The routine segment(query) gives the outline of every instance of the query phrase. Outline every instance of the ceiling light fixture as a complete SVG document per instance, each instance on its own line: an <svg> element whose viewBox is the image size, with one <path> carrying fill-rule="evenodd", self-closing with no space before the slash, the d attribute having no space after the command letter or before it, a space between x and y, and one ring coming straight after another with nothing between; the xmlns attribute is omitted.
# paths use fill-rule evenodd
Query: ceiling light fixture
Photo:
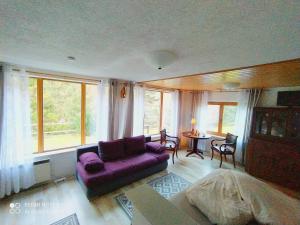
<svg viewBox="0 0 300 225"><path fill-rule="evenodd" d="M67 59L71 61L74 61L76 58L72 56L68 56Z"/></svg>
<svg viewBox="0 0 300 225"><path fill-rule="evenodd" d="M150 65L154 65L156 68L160 70L171 64L176 60L177 56L174 52L167 50L158 50L150 52L149 56L147 59L147 60Z"/></svg>

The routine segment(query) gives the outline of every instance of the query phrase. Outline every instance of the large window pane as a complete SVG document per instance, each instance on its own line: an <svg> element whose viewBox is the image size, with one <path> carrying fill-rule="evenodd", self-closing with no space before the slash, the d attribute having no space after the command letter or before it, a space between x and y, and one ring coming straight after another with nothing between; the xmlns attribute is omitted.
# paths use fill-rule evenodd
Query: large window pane
<svg viewBox="0 0 300 225"><path fill-rule="evenodd" d="M37 79L33 78L30 78L29 80L29 84L30 102L31 120L32 134L34 147L33 145L33 152L37 152L38 150L38 127L37 120L38 122L37 115Z"/></svg>
<svg viewBox="0 0 300 225"><path fill-rule="evenodd" d="M232 133L234 132L235 124L235 120L237 108L238 107L234 106L224 105L223 117L222 124L222 133Z"/></svg>
<svg viewBox="0 0 300 225"><path fill-rule="evenodd" d="M145 90L144 108L145 112L144 117L144 134L158 134L160 129L160 106L161 102L160 96L160 92L156 91Z"/></svg>
<svg viewBox="0 0 300 225"><path fill-rule="evenodd" d="M172 109L173 104L172 103L172 94L168 92L164 93L163 94L163 113L162 124L162 128L165 128L168 133L171 131L172 127L172 114L174 109Z"/></svg>
<svg viewBox="0 0 300 225"><path fill-rule="evenodd" d="M96 107L97 95L97 85L91 85L87 84L86 87L86 116L85 120L86 132L86 143L88 144L93 143L97 143L99 140L99 135L96 135L96 113L97 105Z"/></svg>
<svg viewBox="0 0 300 225"><path fill-rule="evenodd" d="M208 105L207 122L207 130L213 132L218 132L219 116L220 106L218 105Z"/></svg>
<svg viewBox="0 0 300 225"><path fill-rule="evenodd" d="M43 119L44 117L44 149L49 150L68 147L80 145L81 143L81 84L77 83L64 82L51 80L44 80L43 84L44 90L43 94L44 102L43 108L44 112Z"/></svg>

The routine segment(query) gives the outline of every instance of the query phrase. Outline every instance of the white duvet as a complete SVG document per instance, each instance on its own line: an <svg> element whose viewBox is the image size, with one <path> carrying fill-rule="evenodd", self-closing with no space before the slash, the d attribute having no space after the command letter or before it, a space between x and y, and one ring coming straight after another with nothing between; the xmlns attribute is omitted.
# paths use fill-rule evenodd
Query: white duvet
<svg viewBox="0 0 300 225"><path fill-rule="evenodd" d="M262 224L281 225L300 225L300 201L296 200L273 188L267 184L254 178L246 174L231 170L218 169L197 182L186 190L186 195L190 203L202 211L209 219L213 224L224 225L243 225L254 219Z"/></svg>

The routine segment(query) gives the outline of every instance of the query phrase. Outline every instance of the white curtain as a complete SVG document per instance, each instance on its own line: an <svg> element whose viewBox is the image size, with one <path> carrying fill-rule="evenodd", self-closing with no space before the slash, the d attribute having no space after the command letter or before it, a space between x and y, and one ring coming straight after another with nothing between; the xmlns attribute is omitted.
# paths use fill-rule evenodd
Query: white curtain
<svg viewBox="0 0 300 225"><path fill-rule="evenodd" d="M201 135L206 134L207 123L206 120L207 116L208 100L208 92L206 91L199 91L193 93L193 107L192 112L193 110L193 116L196 120L196 129L198 129L201 134Z"/></svg>
<svg viewBox="0 0 300 225"><path fill-rule="evenodd" d="M175 90L176 91L171 92L172 105L171 106L172 112L170 116L171 116L171 125L169 133L172 136L178 136L179 124L179 91Z"/></svg>
<svg viewBox="0 0 300 225"><path fill-rule="evenodd" d="M109 80L101 80L97 87L97 92L98 90L96 105L97 110L96 111L96 129L97 139L103 141L107 141L109 138L109 93L110 87Z"/></svg>
<svg viewBox="0 0 300 225"><path fill-rule="evenodd" d="M133 117L133 136L142 135L143 135L144 131L144 91L145 93L144 87L143 87L139 85L135 85L133 89L134 93L134 97Z"/></svg>
<svg viewBox="0 0 300 225"><path fill-rule="evenodd" d="M260 97L261 91L262 90L253 89L249 90L244 90L240 92L238 107L236 116L235 125L235 132L234 134L238 136L236 154L236 160L243 164L244 162L245 152L245 148L248 142L249 137L250 133L253 110L253 109L257 104Z"/></svg>
<svg viewBox="0 0 300 225"><path fill-rule="evenodd" d="M179 121L179 135L181 138L181 146L182 148L186 148L188 147L190 143L190 139L186 138L182 136L182 132L189 131L191 131L191 120L193 116L192 112L193 104L193 93L188 91L180 91L179 93L180 103L179 101L180 106L179 115L180 120Z"/></svg>
<svg viewBox="0 0 300 225"><path fill-rule="evenodd" d="M198 91L193 93L193 106L192 108L193 116L196 120L196 129L198 129L200 133L200 135L206 135L207 127L207 120L206 122L207 117L208 99L208 92L206 91ZM205 140L200 140L198 143L199 148L203 150L206 150L207 148L206 146L207 144Z"/></svg>
<svg viewBox="0 0 300 225"><path fill-rule="evenodd" d="M132 136L133 126L133 85L131 82L127 82L123 81L114 80L111 81L110 100L110 127L111 125L109 138L113 140L125 137ZM121 97L121 90L125 85L126 94L124 98Z"/></svg>
<svg viewBox="0 0 300 225"><path fill-rule="evenodd" d="M0 131L1 129L0 156L0 198L2 198L6 195L10 195L12 192L17 193L22 189L28 188L35 183L32 154L33 150L33 143L31 131L30 104L28 81L28 74L23 69L19 72L14 71L10 65L4 64L0 76L2 87L1 87L3 95L0 102L1 118L1 124Z"/></svg>

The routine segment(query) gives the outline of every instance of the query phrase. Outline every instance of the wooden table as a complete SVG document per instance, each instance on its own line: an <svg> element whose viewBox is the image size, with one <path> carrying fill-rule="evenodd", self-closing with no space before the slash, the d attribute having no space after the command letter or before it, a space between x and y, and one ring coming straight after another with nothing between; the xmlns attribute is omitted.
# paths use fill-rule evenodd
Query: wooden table
<svg viewBox="0 0 300 225"><path fill-rule="evenodd" d="M203 155L203 151L197 148L198 144L198 140L206 140L211 138L211 136L206 135L196 136L191 134L193 133L189 132L184 132L181 134L185 137L190 138L193 140L193 144L192 149L186 156L187 157L193 154L195 154L199 156L203 159L204 159Z"/></svg>

